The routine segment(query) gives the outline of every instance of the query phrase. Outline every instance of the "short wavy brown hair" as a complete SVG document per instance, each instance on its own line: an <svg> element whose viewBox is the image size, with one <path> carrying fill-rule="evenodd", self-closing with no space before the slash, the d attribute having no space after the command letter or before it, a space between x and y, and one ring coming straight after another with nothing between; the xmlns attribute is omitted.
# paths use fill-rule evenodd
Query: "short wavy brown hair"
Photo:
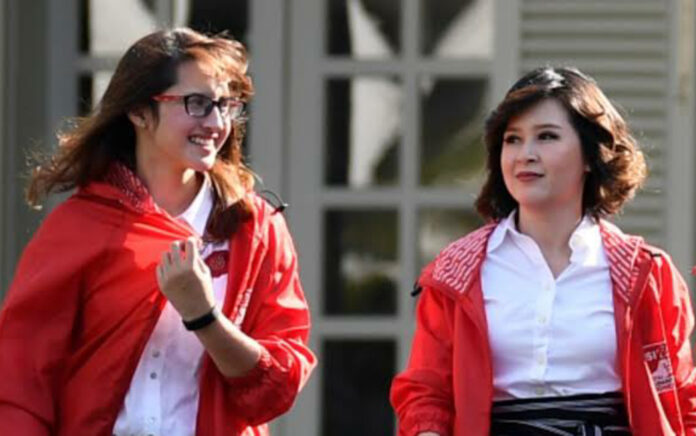
<svg viewBox="0 0 696 436"><path fill-rule="evenodd" d="M487 151L487 177L475 203L478 212L484 219L497 220L510 214L518 205L505 185L501 169L501 159L503 135L511 118L521 114L542 100L555 99L566 109L572 125L580 137L583 156L590 169L585 181L582 203L583 212L597 219L617 213L642 185L647 175L645 159L622 116L598 86L595 80L575 68L547 66L535 69L522 77L510 89L503 100L490 114L485 123L485 144Z"/></svg>

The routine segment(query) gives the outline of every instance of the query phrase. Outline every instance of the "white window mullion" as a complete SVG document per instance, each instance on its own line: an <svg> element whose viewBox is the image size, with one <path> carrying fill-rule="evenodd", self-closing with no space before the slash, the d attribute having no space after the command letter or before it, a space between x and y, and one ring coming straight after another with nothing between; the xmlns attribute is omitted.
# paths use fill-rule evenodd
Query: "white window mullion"
<svg viewBox="0 0 696 436"><path fill-rule="evenodd" d="M324 35L324 0L319 0L292 2L287 12L290 18L288 55L286 59L289 65L289 86L287 92L289 110L285 118L288 128L285 142L289 148L284 164L288 170L287 193L291 203L287 216L298 251L302 282L312 315L311 349L316 353L320 352L322 343L321 326L323 319L322 310L322 238L323 230L322 226L321 206L318 200L323 168L322 153L323 106L321 85L323 78L318 67L320 60L315 55L322 53L324 40L320 35ZM283 421L283 436L302 435L320 435L322 405L320 401L322 370L321 364L315 371L293 409Z"/></svg>

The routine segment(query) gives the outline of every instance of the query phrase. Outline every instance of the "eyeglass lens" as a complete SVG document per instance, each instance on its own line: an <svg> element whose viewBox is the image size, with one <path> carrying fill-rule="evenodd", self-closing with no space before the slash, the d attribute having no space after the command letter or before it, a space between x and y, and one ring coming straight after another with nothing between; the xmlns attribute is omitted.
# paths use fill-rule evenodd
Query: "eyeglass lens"
<svg viewBox="0 0 696 436"><path fill-rule="evenodd" d="M210 97L198 94L191 94L193 95L186 96L184 100L187 113L192 116L197 117L204 117L209 115L215 105L217 105L222 116L228 116L232 118L236 118L242 113L243 105L233 98L221 98L217 101L212 100Z"/></svg>

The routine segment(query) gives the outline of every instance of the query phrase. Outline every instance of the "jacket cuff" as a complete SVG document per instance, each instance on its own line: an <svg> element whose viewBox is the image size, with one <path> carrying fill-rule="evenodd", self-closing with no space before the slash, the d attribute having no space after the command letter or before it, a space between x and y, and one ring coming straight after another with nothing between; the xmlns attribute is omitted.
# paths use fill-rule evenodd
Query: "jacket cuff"
<svg viewBox="0 0 696 436"><path fill-rule="evenodd" d="M261 355L255 366L250 371L243 375L238 377L231 377L227 378L227 383L238 389L247 389L253 386L257 386L262 383L263 380L273 373L270 369L271 369L273 365L271 354L263 346L261 350Z"/></svg>
<svg viewBox="0 0 696 436"><path fill-rule="evenodd" d="M262 354L256 366L245 375L240 377L226 378L229 390L233 395L233 402L239 410L243 410L247 413L246 424L252 426L260 425L287 411L291 406L297 392L288 377L290 372L279 366L267 350L263 348Z"/></svg>
<svg viewBox="0 0 696 436"><path fill-rule="evenodd" d="M401 423L402 434L409 436L416 436L420 433L425 432L434 432L442 436L451 436L453 425L451 414L440 410L434 410L430 411L425 411L410 415Z"/></svg>

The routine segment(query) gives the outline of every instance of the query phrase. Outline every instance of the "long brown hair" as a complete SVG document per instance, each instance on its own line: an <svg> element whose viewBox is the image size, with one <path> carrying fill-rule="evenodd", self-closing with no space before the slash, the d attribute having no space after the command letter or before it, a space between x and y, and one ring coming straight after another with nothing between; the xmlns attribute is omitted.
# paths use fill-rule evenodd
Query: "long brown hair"
<svg viewBox="0 0 696 436"><path fill-rule="evenodd" d="M47 158L33 170L27 191L27 200L31 206L38 206L40 198L52 192L63 192L101 180L114 162L120 162L135 172L135 130L127 114L134 110L148 107L157 118L157 106L152 97L163 92L177 82L177 69L183 62L196 61L212 67L217 75L227 82L231 92L246 103L253 93L253 85L247 73L247 54L243 44L224 34L207 36L187 28L180 28L152 33L135 42L122 57L100 102L90 115L77 120L72 129L59 134L59 147L55 154ZM210 174L216 194L215 202L206 230L206 237L215 240L225 240L251 212L251 204L245 200L245 194L254 187L253 173L242 162L241 143L245 133L245 120L234 120L230 136L221 148Z"/></svg>
<svg viewBox="0 0 696 436"><path fill-rule="evenodd" d="M474 206L484 219L501 219L519 206L504 183L501 167L502 139L508 123L512 117L519 115L544 99L555 99L565 108L572 125L580 137L583 156L590 169L585 181L582 203L583 212L597 218L617 213L627 201L633 197L646 178L647 172L644 158L624 119L592 78L574 68L541 67L530 72L517 81L507 93L504 99L488 117L485 128L485 141L487 152L487 177Z"/></svg>

